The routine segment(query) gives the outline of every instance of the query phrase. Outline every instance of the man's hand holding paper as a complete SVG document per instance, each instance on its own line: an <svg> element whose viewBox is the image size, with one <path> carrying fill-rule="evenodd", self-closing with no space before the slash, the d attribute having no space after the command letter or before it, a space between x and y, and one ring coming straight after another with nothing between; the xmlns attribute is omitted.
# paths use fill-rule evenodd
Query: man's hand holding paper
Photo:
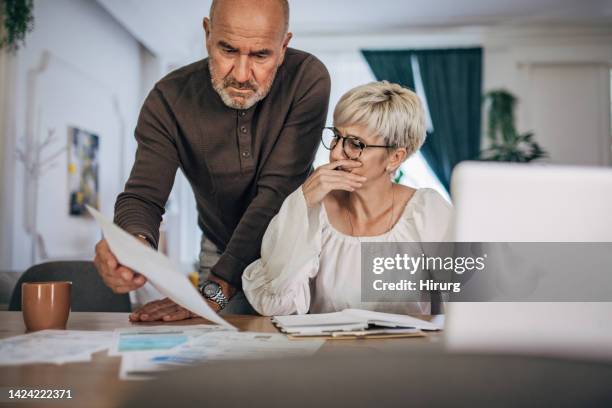
<svg viewBox="0 0 612 408"><path fill-rule="evenodd" d="M103 239L96 245L94 262L98 271L104 282L113 292L118 294L125 293L135 290L141 287L146 283L146 279L143 275L136 273L127 267L120 264L108 245L106 239ZM143 238L142 241L146 242Z"/></svg>
<svg viewBox="0 0 612 408"><path fill-rule="evenodd" d="M217 314L202 297L186 277L179 272L168 258L151 248L141 244L138 239L124 231L106 218L95 209L88 207L88 209L101 227L109 247L119 264L138 272L143 275L163 294L170 298L157 305L151 305L147 311L154 309L156 320L158 315L165 316L161 311L168 312L173 316L170 320L179 320L187 311L223 326L234 328ZM152 320L147 312L147 321ZM180 310L175 306L180 306Z"/></svg>

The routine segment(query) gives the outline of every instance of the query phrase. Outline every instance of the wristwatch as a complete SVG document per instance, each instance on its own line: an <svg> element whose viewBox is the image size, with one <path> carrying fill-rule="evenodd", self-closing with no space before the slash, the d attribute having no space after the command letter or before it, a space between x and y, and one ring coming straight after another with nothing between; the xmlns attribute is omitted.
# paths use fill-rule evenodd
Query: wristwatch
<svg viewBox="0 0 612 408"><path fill-rule="evenodd" d="M228 300L223 293L220 285L216 282L210 280L206 280L200 288L200 292L204 298L213 302L217 304L220 308L219 310L223 309L228 305Z"/></svg>

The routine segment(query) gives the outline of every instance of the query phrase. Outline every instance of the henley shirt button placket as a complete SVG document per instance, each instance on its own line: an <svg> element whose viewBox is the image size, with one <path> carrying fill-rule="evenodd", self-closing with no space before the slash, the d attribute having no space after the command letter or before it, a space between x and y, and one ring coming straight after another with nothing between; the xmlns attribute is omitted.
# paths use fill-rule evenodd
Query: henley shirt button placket
<svg viewBox="0 0 612 408"><path fill-rule="evenodd" d="M238 112L238 125L239 125L238 129L240 137L239 141L239 145L241 161L241 167L243 168L252 166L251 157L252 154L250 150L251 144L249 129L250 126L247 119L247 111L242 110Z"/></svg>

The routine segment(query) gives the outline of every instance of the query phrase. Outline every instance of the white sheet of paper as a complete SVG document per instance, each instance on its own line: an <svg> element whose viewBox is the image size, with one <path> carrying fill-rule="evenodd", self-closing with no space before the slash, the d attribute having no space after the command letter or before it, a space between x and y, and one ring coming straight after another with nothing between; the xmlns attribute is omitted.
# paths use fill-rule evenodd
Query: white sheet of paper
<svg viewBox="0 0 612 408"><path fill-rule="evenodd" d="M276 333L264 333L225 331L218 331L204 334L192 339L188 342L171 350L148 353L131 353L123 355L120 370L120 379L131 380L149 379L164 371L183 366L197 364L209 361L228 360L263 359L304 356L312 355L324 344L324 340L289 340L286 336Z"/></svg>
<svg viewBox="0 0 612 408"><path fill-rule="evenodd" d="M350 331L354 331L365 330L368 328L368 324L365 320L364 322L360 322L351 324L335 325L306 326L300 326L282 327L281 332L288 334L296 334L313 335L317 334L319 335L327 333Z"/></svg>
<svg viewBox="0 0 612 408"><path fill-rule="evenodd" d="M129 234L107 219L99 212L88 205L87 208L102 229L105 238L110 248L120 263L145 276L153 285L156 289L179 305L208 320L228 328L236 329L211 309L186 276L180 273L168 258L162 254L143 244L136 238Z"/></svg>
<svg viewBox="0 0 612 408"><path fill-rule="evenodd" d="M46 330L7 338L0 340L0 366L45 363L62 364L72 362L86 362L91 360L91 354L108 348L112 341L112 332L96 331L54 330Z"/></svg>
<svg viewBox="0 0 612 408"><path fill-rule="evenodd" d="M348 315L343 312L332 312L330 313L295 315L281 316L274 316L273 321L279 324L284 328L297 327L316 326L316 327L329 325L330 326L353 325L362 322L364 319Z"/></svg>
<svg viewBox="0 0 612 408"><path fill-rule="evenodd" d="M407 315L385 313L359 309L346 309L342 312L352 316L366 319L370 322L388 322L393 323L407 327L413 327L422 330L437 331L443 328L438 323L434 323L423 320Z"/></svg>

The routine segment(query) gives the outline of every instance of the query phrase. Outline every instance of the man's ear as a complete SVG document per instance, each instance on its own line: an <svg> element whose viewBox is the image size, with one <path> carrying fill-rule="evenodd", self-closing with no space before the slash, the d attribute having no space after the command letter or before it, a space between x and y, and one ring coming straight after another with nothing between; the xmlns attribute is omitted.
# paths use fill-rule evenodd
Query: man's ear
<svg viewBox="0 0 612 408"><path fill-rule="evenodd" d="M396 148L389 156L389 161L386 169L390 172L395 172L399 168L403 161L407 160L408 154L406 148Z"/></svg>
<svg viewBox="0 0 612 408"><path fill-rule="evenodd" d="M203 20L203 27L205 32L206 38L208 38L210 34L211 23L208 17L204 17Z"/></svg>
<svg viewBox="0 0 612 408"><path fill-rule="evenodd" d="M287 32L283 41L281 51L281 57L279 60L279 64L277 65L281 65L283 63L287 47L288 48L289 43L292 38L292 34L291 32Z"/></svg>
<svg viewBox="0 0 612 408"><path fill-rule="evenodd" d="M209 18L208 17L204 17L203 22L203 26L205 33L205 42L209 55L210 53L210 48L211 26L211 22Z"/></svg>

